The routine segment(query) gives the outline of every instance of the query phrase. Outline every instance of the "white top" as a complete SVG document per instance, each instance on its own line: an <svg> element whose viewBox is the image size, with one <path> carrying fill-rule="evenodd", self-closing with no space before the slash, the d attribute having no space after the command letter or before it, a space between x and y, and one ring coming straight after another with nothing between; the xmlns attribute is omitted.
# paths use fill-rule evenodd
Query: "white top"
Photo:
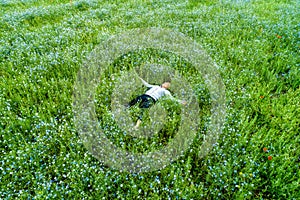
<svg viewBox="0 0 300 200"><path fill-rule="evenodd" d="M145 94L150 96L156 100L157 100L163 96L167 95L170 96L171 96L170 92L164 88L163 88L160 86L155 85L151 87L150 88L148 91L147 90Z"/></svg>
<svg viewBox="0 0 300 200"><path fill-rule="evenodd" d="M160 86L156 85L152 85L148 83L141 78L140 78L143 83L146 87L151 88L144 94L151 96L156 101L160 98L164 96L167 96L173 100L178 101L178 100L174 98L168 90Z"/></svg>

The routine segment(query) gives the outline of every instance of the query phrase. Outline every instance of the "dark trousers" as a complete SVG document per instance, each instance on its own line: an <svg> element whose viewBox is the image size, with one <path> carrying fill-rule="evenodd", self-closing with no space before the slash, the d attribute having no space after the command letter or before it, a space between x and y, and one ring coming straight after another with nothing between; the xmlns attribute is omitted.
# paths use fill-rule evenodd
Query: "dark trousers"
<svg viewBox="0 0 300 200"><path fill-rule="evenodd" d="M143 112L145 108L148 108L155 104L156 101L151 96L144 94L142 95L141 95L137 97L131 101L130 101L128 105L130 106L128 107L131 107L137 104L138 103L139 108L143 109L142 110L138 118L139 119L141 120L143 115Z"/></svg>

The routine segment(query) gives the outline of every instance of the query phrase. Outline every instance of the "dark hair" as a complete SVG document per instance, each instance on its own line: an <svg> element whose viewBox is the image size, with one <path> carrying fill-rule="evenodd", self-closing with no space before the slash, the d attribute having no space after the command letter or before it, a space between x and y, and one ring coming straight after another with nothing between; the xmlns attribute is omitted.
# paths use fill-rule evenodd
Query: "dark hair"
<svg viewBox="0 0 300 200"><path fill-rule="evenodd" d="M163 78L163 83L166 82L167 82L171 83L171 79L169 78L165 78L164 80Z"/></svg>

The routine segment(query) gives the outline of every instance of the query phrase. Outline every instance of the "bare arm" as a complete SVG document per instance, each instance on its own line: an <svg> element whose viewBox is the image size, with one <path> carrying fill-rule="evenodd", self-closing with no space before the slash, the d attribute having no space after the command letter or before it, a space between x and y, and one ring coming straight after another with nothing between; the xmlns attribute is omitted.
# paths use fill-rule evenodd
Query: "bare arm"
<svg viewBox="0 0 300 200"><path fill-rule="evenodd" d="M155 85L152 85L146 82L146 81L139 77L139 78L146 87L150 88L154 86Z"/></svg>
<svg viewBox="0 0 300 200"><path fill-rule="evenodd" d="M172 95L169 91L166 91L165 95L173 101L175 101L184 105L188 104L187 103L185 100L181 100L174 97Z"/></svg>
<svg viewBox="0 0 300 200"><path fill-rule="evenodd" d="M140 77L139 77L137 73L136 72L137 77L141 80L144 85L149 88L156 86L154 85L152 85L148 83Z"/></svg>

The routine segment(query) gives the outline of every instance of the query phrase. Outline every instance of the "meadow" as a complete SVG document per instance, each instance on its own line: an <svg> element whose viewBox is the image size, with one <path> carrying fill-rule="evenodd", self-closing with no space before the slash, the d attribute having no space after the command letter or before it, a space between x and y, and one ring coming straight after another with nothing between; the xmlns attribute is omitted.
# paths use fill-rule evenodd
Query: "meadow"
<svg viewBox="0 0 300 200"><path fill-rule="evenodd" d="M121 0L111 1L83 0L79 1L61 0L0 0L0 188L0 199L216 199L300 199L300 71L299 60L300 17L299 11L300 5L298 0L210 0L149 0ZM73 102L74 85L78 71L95 48L112 36L131 29L151 27L165 28L180 32L200 44L218 66L218 71L226 88L226 116L222 133L208 155L200 158L197 152L205 134L210 113L210 97L202 79L191 70L191 64L172 54L149 49L141 52L134 52L118 59L110 66L115 77L147 59L181 70L192 86L203 112L199 113L200 127L191 147L179 158L160 170L140 173L131 173L114 169L95 158L85 146L74 123ZM181 108L171 102L166 101L161 104L168 110L168 105L175 110L168 123L164 132L151 140L141 139L137 141L114 130L106 133L109 139L120 147L130 151L147 151L161 147L170 142L176 133ZM98 118L104 120L105 124L115 125L107 113L111 108L111 99L106 97L111 95L115 86L112 77L104 73L103 82L97 89L95 105ZM139 88L134 95L141 93L144 88ZM134 109L130 116L136 120Z"/></svg>

